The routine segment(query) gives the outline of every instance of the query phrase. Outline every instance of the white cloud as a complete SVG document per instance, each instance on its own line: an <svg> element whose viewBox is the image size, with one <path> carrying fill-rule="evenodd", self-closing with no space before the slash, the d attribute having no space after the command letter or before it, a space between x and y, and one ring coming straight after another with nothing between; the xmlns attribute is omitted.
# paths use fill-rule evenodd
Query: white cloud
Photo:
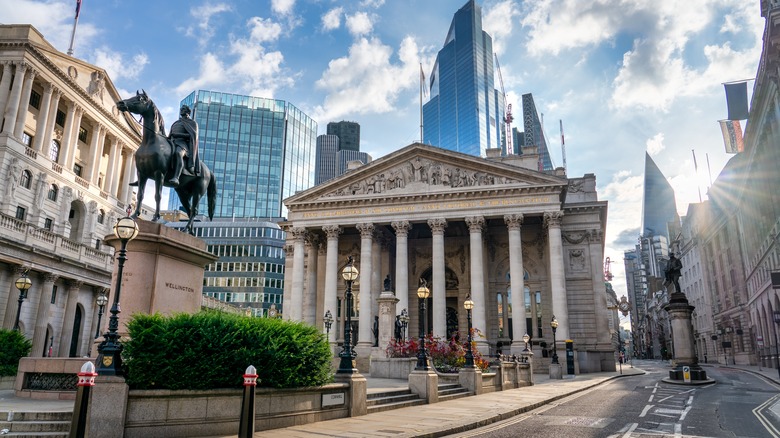
<svg viewBox="0 0 780 438"><path fill-rule="evenodd" d="M647 140L646 145L647 152L650 156L654 156L658 155L661 151L665 149L664 142L664 134L659 132L653 137Z"/></svg>
<svg viewBox="0 0 780 438"><path fill-rule="evenodd" d="M277 13L283 15L287 15L291 13L293 9L295 4L295 0L272 0L272 10Z"/></svg>
<svg viewBox="0 0 780 438"><path fill-rule="evenodd" d="M360 7L374 8L378 8L385 4L385 0L363 0L359 3Z"/></svg>
<svg viewBox="0 0 780 438"><path fill-rule="evenodd" d="M133 56L131 61L125 60L120 52L114 52L105 46L95 50L93 64L106 70L109 78L114 82L121 79L137 79L149 62L148 57L145 53L140 53Z"/></svg>
<svg viewBox="0 0 780 438"><path fill-rule="evenodd" d="M75 1L51 1L45 2L29 0L0 0L0 11L2 11L2 24L31 24L57 49L62 52L66 52L70 44L70 40L75 14ZM80 20L74 43L74 56L81 57L92 49L90 42L100 33L95 26L84 20ZM81 13L82 19L90 13L82 7Z"/></svg>
<svg viewBox="0 0 780 438"><path fill-rule="evenodd" d="M514 18L520 15L520 12L513 0L504 0L492 6L489 10L483 10L482 18L484 31L491 35L493 43L493 49L496 54L501 55L504 53L506 41L512 33L513 29Z"/></svg>
<svg viewBox="0 0 780 438"><path fill-rule="evenodd" d="M201 58L200 65L200 69L198 77L194 78L189 78L176 87L176 92L180 95L185 95L195 90L223 84L227 79L226 69L217 56L211 53L207 53Z"/></svg>
<svg viewBox="0 0 780 438"><path fill-rule="evenodd" d="M346 25L349 31L353 36L358 37L369 34L372 31L373 27L372 21L368 14L364 12L358 12L353 15L348 15L346 18Z"/></svg>
<svg viewBox="0 0 780 438"><path fill-rule="evenodd" d="M213 37L217 27L211 23L212 17L223 12L227 12L232 10L231 6L225 3L215 3L213 4L207 3L200 6L190 8L190 15L195 19L194 27L190 27L185 30L185 35L196 38L202 47Z"/></svg>
<svg viewBox="0 0 780 438"><path fill-rule="evenodd" d="M322 26L325 31L329 31L334 30L339 28L341 24L341 17L343 13L343 7L338 7L328 11L327 13L322 16Z"/></svg>
<svg viewBox="0 0 780 438"><path fill-rule="evenodd" d="M419 74L419 52L416 42L410 37L406 37L401 43L398 53L400 63L394 64L391 60L393 50L376 38L360 38L350 47L348 56L331 60L327 69L316 83L317 88L324 90L328 93L322 106L315 108L313 117L321 123L343 117L348 114L372 114L392 111L401 91L407 90L418 86Z"/></svg>
<svg viewBox="0 0 780 438"><path fill-rule="evenodd" d="M260 17L253 17L248 20L247 24L250 28L250 40L255 43L260 43L277 40L282 30L281 25L269 19L264 19Z"/></svg>

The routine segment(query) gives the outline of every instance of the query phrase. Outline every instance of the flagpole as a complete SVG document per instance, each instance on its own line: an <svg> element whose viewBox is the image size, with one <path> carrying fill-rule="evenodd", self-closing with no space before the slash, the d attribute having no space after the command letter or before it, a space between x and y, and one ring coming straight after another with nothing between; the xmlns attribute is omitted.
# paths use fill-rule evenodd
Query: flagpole
<svg viewBox="0 0 780 438"><path fill-rule="evenodd" d="M82 0L77 0L76 12L75 15L70 42L69 48L67 52L68 57L73 55L73 49L75 38L76 29L78 21L81 3Z"/></svg>
<svg viewBox="0 0 780 438"><path fill-rule="evenodd" d="M727 82L723 82L722 85L736 84L739 83L751 81L755 81L755 79L753 78L747 78L747 79L731 81Z"/></svg>
<svg viewBox="0 0 780 438"><path fill-rule="evenodd" d="M420 62L420 88L419 92L420 98L419 96L420 102L420 143L424 143L423 126L423 81L424 83L423 77L424 77L422 68L422 64Z"/></svg>
<svg viewBox="0 0 780 438"><path fill-rule="evenodd" d="M709 177L709 181L711 187L712 185L712 180L710 164L709 159L708 153L705 154L706 158L708 171Z"/></svg>
<svg viewBox="0 0 780 438"><path fill-rule="evenodd" d="M700 204L702 201L701 191L700 186L698 179L698 167L695 155L695 152L693 148L692 150L693 160L694 164L696 180L699 199Z"/></svg>

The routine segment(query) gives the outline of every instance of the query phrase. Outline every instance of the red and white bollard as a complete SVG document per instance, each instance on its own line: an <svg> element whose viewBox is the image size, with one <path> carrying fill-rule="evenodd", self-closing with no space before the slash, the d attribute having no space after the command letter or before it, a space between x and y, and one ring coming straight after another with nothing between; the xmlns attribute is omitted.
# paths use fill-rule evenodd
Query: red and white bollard
<svg viewBox="0 0 780 438"><path fill-rule="evenodd" d="M95 371L95 365L91 362L85 362L78 373L77 396L74 407L75 409L73 415L69 434L69 438L82 438L86 436L87 416L88 418L90 395L91 387L95 385L95 378L98 374Z"/></svg>
<svg viewBox="0 0 780 438"><path fill-rule="evenodd" d="M258 375L255 367L251 365L245 370L243 377L244 381L244 388L238 438L252 438L255 430L255 388L257 384Z"/></svg>

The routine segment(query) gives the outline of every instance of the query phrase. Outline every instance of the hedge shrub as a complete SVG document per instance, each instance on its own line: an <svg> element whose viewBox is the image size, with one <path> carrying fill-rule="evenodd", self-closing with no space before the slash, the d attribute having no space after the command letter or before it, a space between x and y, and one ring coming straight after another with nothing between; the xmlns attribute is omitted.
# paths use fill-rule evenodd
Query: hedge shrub
<svg viewBox="0 0 780 438"><path fill-rule="evenodd" d="M13 376L17 374L19 360L23 357L27 356L31 350L32 346L31 342L27 339L19 331L3 329L0 329L0 377Z"/></svg>
<svg viewBox="0 0 780 438"><path fill-rule="evenodd" d="M276 388L319 386L331 381L332 376L330 370L332 355L325 336L312 326L276 319L247 317L214 311L206 311L195 314L179 314L171 316L135 314L128 324L130 339L124 344L123 361L127 371L127 382L133 389L195 389L240 388L243 383L243 374L248 365L254 365L259 372L258 386Z"/></svg>

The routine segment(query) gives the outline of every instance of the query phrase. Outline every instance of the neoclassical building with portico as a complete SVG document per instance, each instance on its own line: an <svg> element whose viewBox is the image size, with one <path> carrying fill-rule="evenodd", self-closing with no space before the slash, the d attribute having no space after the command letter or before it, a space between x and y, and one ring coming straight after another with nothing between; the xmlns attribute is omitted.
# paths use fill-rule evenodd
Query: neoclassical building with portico
<svg viewBox="0 0 780 438"><path fill-rule="evenodd" d="M426 307L425 330L435 336L465 338L468 317L463 305L468 295L474 301L473 326L482 333L475 341L482 353L518 353L525 347L522 338L527 332L542 371L550 360L553 338L550 322L554 316L559 323L555 336L558 352L565 364L564 341L573 340L576 372L594 372L616 369L610 338L606 289L602 270L607 202L598 200L594 174L568 179L561 168L554 173L538 172L536 151L529 147L523 155L503 157L489 151L487 159L415 143L327 182L285 199L289 214L284 225L288 238L284 293L285 317L323 327L323 315L329 310L337 319L328 335L332 343L342 342L345 285L339 274L351 255L361 274L356 287L353 320L357 335L358 368L371 355L384 357L384 345L374 348L373 324L379 310L378 299L387 277L397 300L396 314L406 309L410 317L408 336L418 336L420 321L416 291L422 277L432 292Z"/></svg>

